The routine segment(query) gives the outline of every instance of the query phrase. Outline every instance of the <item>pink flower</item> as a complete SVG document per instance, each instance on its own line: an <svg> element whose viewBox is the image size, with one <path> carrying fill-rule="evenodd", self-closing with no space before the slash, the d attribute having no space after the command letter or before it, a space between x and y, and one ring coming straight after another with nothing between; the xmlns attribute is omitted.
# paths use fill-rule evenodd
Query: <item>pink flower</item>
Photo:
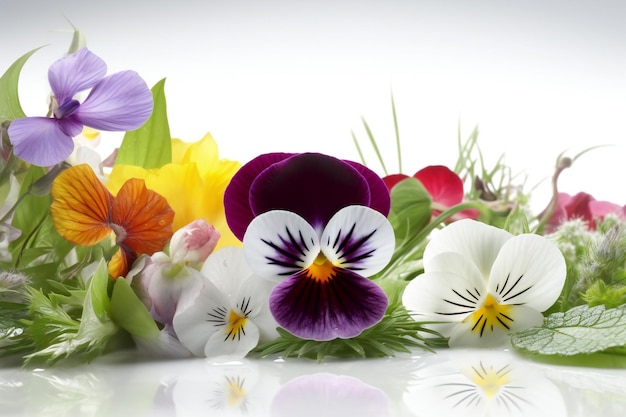
<svg viewBox="0 0 626 417"><path fill-rule="evenodd" d="M216 246L220 237L220 233L216 230L214 226L210 225L203 219L198 219L176 231L172 237L170 244L170 256L172 264L183 263L192 264L204 262L208 256L212 253Z"/></svg>
<svg viewBox="0 0 626 417"><path fill-rule="evenodd" d="M626 218L626 208L610 202L604 201L599 201L589 194L584 192L580 192L572 196L566 193L559 193L556 207L546 226L546 233L553 232L556 228L567 220L578 219L584 220L587 224L589 230L595 230L596 226L596 220L602 219L609 214L614 214L622 218Z"/></svg>
<svg viewBox="0 0 626 417"><path fill-rule="evenodd" d="M419 180L430 195L434 205L444 209L449 208L463 202L464 197L463 182L461 178L453 171L446 167L441 165L432 165L424 168L415 173L413 177ZM390 191L398 183L409 176L402 174L393 174L382 178ZM466 218L476 219L480 213L476 210L464 210L456 214L453 219ZM439 215L442 211L434 209L433 216Z"/></svg>

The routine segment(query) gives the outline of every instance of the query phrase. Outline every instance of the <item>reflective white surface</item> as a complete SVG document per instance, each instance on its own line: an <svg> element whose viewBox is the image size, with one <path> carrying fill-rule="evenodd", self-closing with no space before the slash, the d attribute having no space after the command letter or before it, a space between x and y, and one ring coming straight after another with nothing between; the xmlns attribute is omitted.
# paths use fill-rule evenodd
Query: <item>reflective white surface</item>
<svg viewBox="0 0 626 417"><path fill-rule="evenodd" d="M204 359L165 361L142 361L129 354L110 355L88 365L74 367L60 366L47 369L24 369L8 367L0 368L0 407L2 416L250 416L363 416L534 416L585 416L622 417L626 411L626 370L568 367L539 364L500 350L442 350L435 354L419 352L407 357L361 360L326 360L320 363L303 359L254 359L228 364L213 364Z"/></svg>

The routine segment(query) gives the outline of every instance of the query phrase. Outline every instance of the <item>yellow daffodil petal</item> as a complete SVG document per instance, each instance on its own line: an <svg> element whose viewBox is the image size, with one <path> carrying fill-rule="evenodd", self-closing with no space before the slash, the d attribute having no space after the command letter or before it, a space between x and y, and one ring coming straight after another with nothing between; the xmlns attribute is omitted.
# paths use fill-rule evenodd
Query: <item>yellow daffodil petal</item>
<svg viewBox="0 0 626 417"><path fill-rule="evenodd" d="M225 190L232 177L241 166L239 162L219 159L216 143L209 134L196 143L189 143L176 139L172 140L173 163L165 165L158 169L147 170L136 166L116 165L112 171L106 186L114 195L129 178L140 178L145 180L146 187L164 196L175 213L173 227L175 231L197 219L203 219L215 227L221 236L217 248L241 244L230 230L226 222L223 200Z"/></svg>
<svg viewBox="0 0 626 417"><path fill-rule="evenodd" d="M51 190L53 201L50 207L53 223L59 234L69 241L77 245L90 246L99 242L111 234L112 230L108 224L108 217L113 198L90 167L86 164L81 164L70 168L59 174L53 183Z"/></svg>

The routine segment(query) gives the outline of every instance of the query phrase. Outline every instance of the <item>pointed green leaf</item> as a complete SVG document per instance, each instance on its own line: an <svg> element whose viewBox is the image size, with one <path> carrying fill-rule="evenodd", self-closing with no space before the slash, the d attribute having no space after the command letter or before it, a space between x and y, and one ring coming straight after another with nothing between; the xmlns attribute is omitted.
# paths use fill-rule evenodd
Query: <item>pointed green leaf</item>
<svg viewBox="0 0 626 417"><path fill-rule="evenodd" d="M159 337L159 329L142 301L138 298L126 279L120 278L115 282L111 299L111 316L115 323L131 334L138 337L149 340L155 339Z"/></svg>
<svg viewBox="0 0 626 417"><path fill-rule="evenodd" d="M31 55L41 48L37 48L25 54L15 61L0 78L0 122L14 120L19 118L26 117L19 102L18 87L19 76L24 65Z"/></svg>
<svg viewBox="0 0 626 417"><path fill-rule="evenodd" d="M164 165L171 162L172 153L170 132L167 114L166 100L164 90L165 79L161 79L152 89L154 104L152 115L145 123L142 127L132 131L128 131L125 135L117 156L116 164L134 165L148 169L155 168L159 168Z"/></svg>

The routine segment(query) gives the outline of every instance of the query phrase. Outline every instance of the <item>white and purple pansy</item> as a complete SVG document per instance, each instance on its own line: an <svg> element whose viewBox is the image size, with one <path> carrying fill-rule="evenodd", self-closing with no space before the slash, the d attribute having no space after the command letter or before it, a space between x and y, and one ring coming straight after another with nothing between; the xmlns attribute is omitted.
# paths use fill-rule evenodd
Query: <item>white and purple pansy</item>
<svg viewBox="0 0 626 417"><path fill-rule="evenodd" d="M390 204L389 194L380 177L361 165L320 154L309 153L297 155L277 154L263 155L242 168L226 191L225 202L227 219L235 235L243 237L244 254L248 263L257 275L277 282L270 296L270 311L279 325L296 336L319 341L354 337L381 320L387 308L388 300L383 290L368 278L384 268L393 254L395 240L392 227L386 217Z"/></svg>

